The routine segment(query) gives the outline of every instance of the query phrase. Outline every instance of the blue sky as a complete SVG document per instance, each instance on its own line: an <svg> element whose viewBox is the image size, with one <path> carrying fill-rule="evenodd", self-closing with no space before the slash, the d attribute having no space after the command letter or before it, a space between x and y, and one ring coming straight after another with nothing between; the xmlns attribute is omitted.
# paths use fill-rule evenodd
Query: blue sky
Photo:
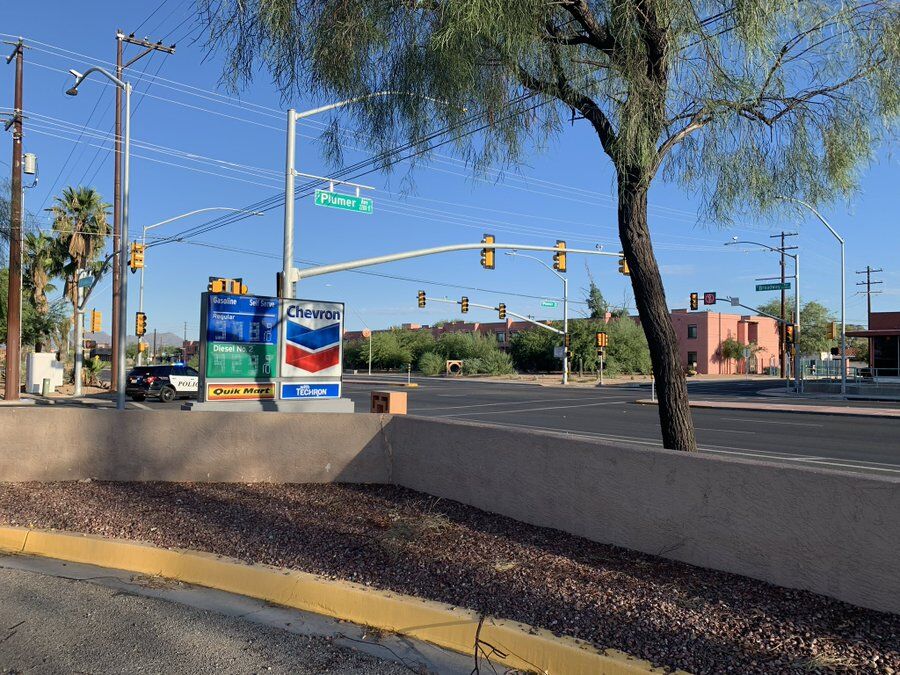
<svg viewBox="0 0 900 675"><path fill-rule="evenodd" d="M21 34L29 45L25 69L26 151L39 155L40 184L26 192L26 208L40 213L41 227L51 227L45 209L65 185L90 184L112 202L111 130L113 89L99 78L86 81L76 99L63 95L73 80L66 70L114 62L116 28L148 37L178 44L175 55L146 57L128 72L134 86L131 239L145 226L191 210L213 206L242 207L283 191L285 108L303 110L324 102L313 96L284 102L264 72L238 99L218 88L222 57L204 51L190 3L168 0L148 19L160 2L53 2L5 3L0 13L2 40ZM472 178L464 164L445 149L414 172L415 190L403 195L405 166L390 176L371 174L360 181L373 186L374 215L361 215L314 206L311 197L296 201L296 259L306 261L333 262L443 244L477 242L488 231L501 242L552 245L558 237L577 247L618 251L612 169L586 122L569 127L544 150L535 149L526 167L502 177ZM366 271L410 279L354 273L323 276L300 282L300 297L347 302L347 328L384 327L404 322L426 323L459 315L452 306L432 303L424 310L416 309L416 291L489 304L504 301L510 310L543 318L559 318L540 308L540 299L560 297L560 282L535 262L498 255L496 271L482 270L474 250L384 265ZM281 259L282 208L199 236L190 243L174 243L147 250L145 307L151 329L198 335L199 297L210 275L244 278L252 293L271 295ZM695 198L657 180L651 194L651 226L671 308L686 307L690 291L737 295L747 304L763 303L777 294L755 292L753 278L778 274L776 255L721 246L733 236L764 241L779 228L747 221L729 231L697 222ZM861 192L852 201L829 204L822 212L847 239L848 322L865 323L865 298L856 293L857 271L867 264L885 269L874 310L900 310L900 271L892 268L900 242L896 221L900 175L896 158L882 147L876 163L865 171ZM802 233L792 241L802 248L802 298L821 300L836 312L839 307L839 248L819 222L800 214L782 227ZM323 160L319 135L329 119L325 115L298 126L298 171L326 176L332 169ZM617 273L614 258L590 257L586 263L610 303L634 305L628 280ZM588 281L583 255L569 260L570 295L580 300ZM110 281L103 281L89 304L103 312L105 331L109 331ZM14 69L0 66L0 111L11 107ZM344 145L347 164L365 158L361 135L348 135ZM155 229L161 237L206 222L200 215ZM129 275L129 328L137 305L138 275ZM0 143L0 172L9 170L11 136L4 134ZM473 320L497 320L494 313L473 308L468 315ZM575 316L584 305L572 304ZM138 52L129 46L126 59Z"/></svg>

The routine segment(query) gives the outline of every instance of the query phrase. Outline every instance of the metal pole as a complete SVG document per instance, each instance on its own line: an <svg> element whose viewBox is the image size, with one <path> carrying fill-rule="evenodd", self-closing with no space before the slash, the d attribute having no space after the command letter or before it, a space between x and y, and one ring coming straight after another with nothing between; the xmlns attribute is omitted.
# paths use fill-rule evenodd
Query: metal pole
<svg viewBox="0 0 900 675"><path fill-rule="evenodd" d="M564 325L563 330L565 335L568 336L568 281L567 277L563 276L563 280L564 292L563 296L564 314ZM568 352L564 353L563 364L563 377L562 382L565 386L568 382L568 375L569 367Z"/></svg>
<svg viewBox="0 0 900 675"><path fill-rule="evenodd" d="M75 332L74 365L73 371L74 379L74 397L82 397L83 343L84 345L83 330L82 298L83 290L79 284L83 272L80 269L75 272L76 288L75 294L76 296L75 313L74 311L75 324L74 328Z"/></svg>
<svg viewBox="0 0 900 675"><path fill-rule="evenodd" d="M294 215L295 149L296 114L294 108L287 111L285 187L282 281L281 296L285 298L291 297L291 291L293 280Z"/></svg>
<svg viewBox="0 0 900 675"><path fill-rule="evenodd" d="M781 268L781 281L782 287L780 293L780 314L782 321L784 321L785 313L786 292L784 287L785 281L785 234L783 230L780 235L781 239L781 258L780 262ZM785 354L784 331L780 329L779 333L780 337L779 341L780 353L780 373L782 378L786 376L785 369Z"/></svg>
<svg viewBox="0 0 900 675"><path fill-rule="evenodd" d="M794 256L795 266L795 288L794 331L795 341L794 352L792 355L796 393L802 393L801 372L801 368L802 360L798 357L797 346L802 330L800 318L800 265L799 260L800 256L799 253Z"/></svg>
<svg viewBox="0 0 900 675"><path fill-rule="evenodd" d="M844 239L840 239L841 251L841 356L840 360L841 364L841 395L846 396L846 326L845 322L846 312L846 291L845 286L846 282L845 247Z"/></svg>
<svg viewBox="0 0 900 675"><path fill-rule="evenodd" d="M369 338L369 347L368 370L368 375L372 375L372 348L373 334L370 329Z"/></svg>
<svg viewBox="0 0 900 675"><path fill-rule="evenodd" d="M23 109L23 44L20 38L13 52L7 60L8 64L15 55L15 78L13 126L11 194L11 228L9 244L9 265L7 311L6 366L5 393L5 401L18 401L20 396L22 294L22 247L24 218L23 209L22 163Z"/></svg>
<svg viewBox="0 0 900 675"><path fill-rule="evenodd" d="M126 366L126 323L125 318L127 314L127 258L124 248L128 238L130 185L130 165L131 87L130 83L125 83L124 140L123 175L122 221L120 241L117 249L119 257L119 277L120 281L119 310L120 319L116 339L118 350L117 359L116 386L116 406L118 410L125 410Z"/></svg>
<svg viewBox="0 0 900 675"><path fill-rule="evenodd" d="M600 364L599 376L600 386L604 385L603 384L603 369L604 355L601 353L599 358Z"/></svg>
<svg viewBox="0 0 900 675"><path fill-rule="evenodd" d="M116 85L115 90L114 172L113 232L112 245L113 256L112 269L112 312L111 329L113 337L111 355L111 389L117 390L119 363L118 355L119 347L116 337L119 333L119 327L124 318L120 313L120 264L121 218L122 201L121 188L122 160L122 89ZM123 76L123 34L117 28L116 35L116 77L121 81Z"/></svg>
<svg viewBox="0 0 900 675"><path fill-rule="evenodd" d="M145 281L145 272L146 262L141 266L139 300L139 312L143 312L144 285ZM143 336L138 336L138 349L136 359L137 365L139 366L143 365L143 360L141 348ZM146 228L143 229L142 246L145 246L146 242Z"/></svg>

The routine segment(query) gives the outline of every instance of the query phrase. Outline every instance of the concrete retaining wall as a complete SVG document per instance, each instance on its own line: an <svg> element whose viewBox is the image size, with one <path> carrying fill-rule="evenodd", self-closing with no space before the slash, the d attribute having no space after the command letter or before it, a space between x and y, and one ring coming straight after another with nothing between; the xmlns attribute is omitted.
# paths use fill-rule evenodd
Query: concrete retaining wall
<svg viewBox="0 0 900 675"><path fill-rule="evenodd" d="M746 575L784 586L807 589L870 608L900 613L900 561L896 539L900 528L900 479L716 456L680 453L597 440L574 440L561 435L412 417L319 414L122 412L59 408L0 410L0 480L64 480L90 477L117 480L152 480L394 483L538 525L702 566Z"/></svg>
<svg viewBox="0 0 900 675"><path fill-rule="evenodd" d="M0 481L46 481L79 479L253 482L331 482L339 479L348 482L389 482L387 447L378 415L239 413L163 411L134 411L92 410L58 406L53 408L39 407L0 410Z"/></svg>

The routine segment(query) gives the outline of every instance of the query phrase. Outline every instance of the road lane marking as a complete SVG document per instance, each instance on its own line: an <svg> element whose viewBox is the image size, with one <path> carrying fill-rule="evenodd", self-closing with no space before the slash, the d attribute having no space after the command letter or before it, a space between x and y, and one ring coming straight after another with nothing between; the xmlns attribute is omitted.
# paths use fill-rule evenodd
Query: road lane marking
<svg viewBox="0 0 900 675"><path fill-rule="evenodd" d="M801 455L776 454L768 451L745 448L734 448L726 446L700 446L698 452L744 456L762 459L792 461L804 463L823 464L866 471L880 471L894 473L900 473L900 465L883 464L884 466L897 468L881 468L877 466L868 466L876 463L863 460L842 460L815 456ZM600 440L617 441L654 447L662 449L662 442L646 438L605 434L587 431L578 431L532 425L504 422L502 426L506 426L543 431L547 431L568 437L582 438L588 440Z"/></svg>
<svg viewBox="0 0 900 675"><path fill-rule="evenodd" d="M773 420L763 420L751 418L740 418L720 417L721 420L767 424L774 424L795 426L814 427L820 428L825 425L820 424L793 422L789 422Z"/></svg>
<svg viewBox="0 0 900 675"><path fill-rule="evenodd" d="M556 403L568 401L584 401L585 397L579 397L575 398L562 398L549 400L545 398L520 401L500 401L488 403L462 405L456 406L436 406L424 408L415 408L415 412L425 411L458 409L505 405L513 405L551 402Z"/></svg>
<svg viewBox="0 0 900 675"><path fill-rule="evenodd" d="M695 430L700 431L723 432L728 433L732 433L754 435L758 434L758 431L753 431L741 430L725 428L711 428L695 427Z"/></svg>
<svg viewBox="0 0 900 675"><path fill-rule="evenodd" d="M575 408L626 403L632 399L623 399L612 401L601 401L590 403L574 405L541 407L537 408L529 408L518 410L501 410L459 413L444 415L438 415L439 418L444 418L461 417L479 415L494 415L511 414Z"/></svg>

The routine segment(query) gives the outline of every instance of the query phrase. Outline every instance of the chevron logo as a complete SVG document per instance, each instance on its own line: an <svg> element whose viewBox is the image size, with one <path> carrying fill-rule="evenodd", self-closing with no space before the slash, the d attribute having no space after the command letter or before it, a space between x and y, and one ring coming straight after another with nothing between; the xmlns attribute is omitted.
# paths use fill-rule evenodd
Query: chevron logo
<svg viewBox="0 0 900 675"><path fill-rule="evenodd" d="M288 321L286 325L285 362L294 367L313 373L338 365L340 358L340 352L341 330L340 323L331 324L317 329L311 329L296 323Z"/></svg>

